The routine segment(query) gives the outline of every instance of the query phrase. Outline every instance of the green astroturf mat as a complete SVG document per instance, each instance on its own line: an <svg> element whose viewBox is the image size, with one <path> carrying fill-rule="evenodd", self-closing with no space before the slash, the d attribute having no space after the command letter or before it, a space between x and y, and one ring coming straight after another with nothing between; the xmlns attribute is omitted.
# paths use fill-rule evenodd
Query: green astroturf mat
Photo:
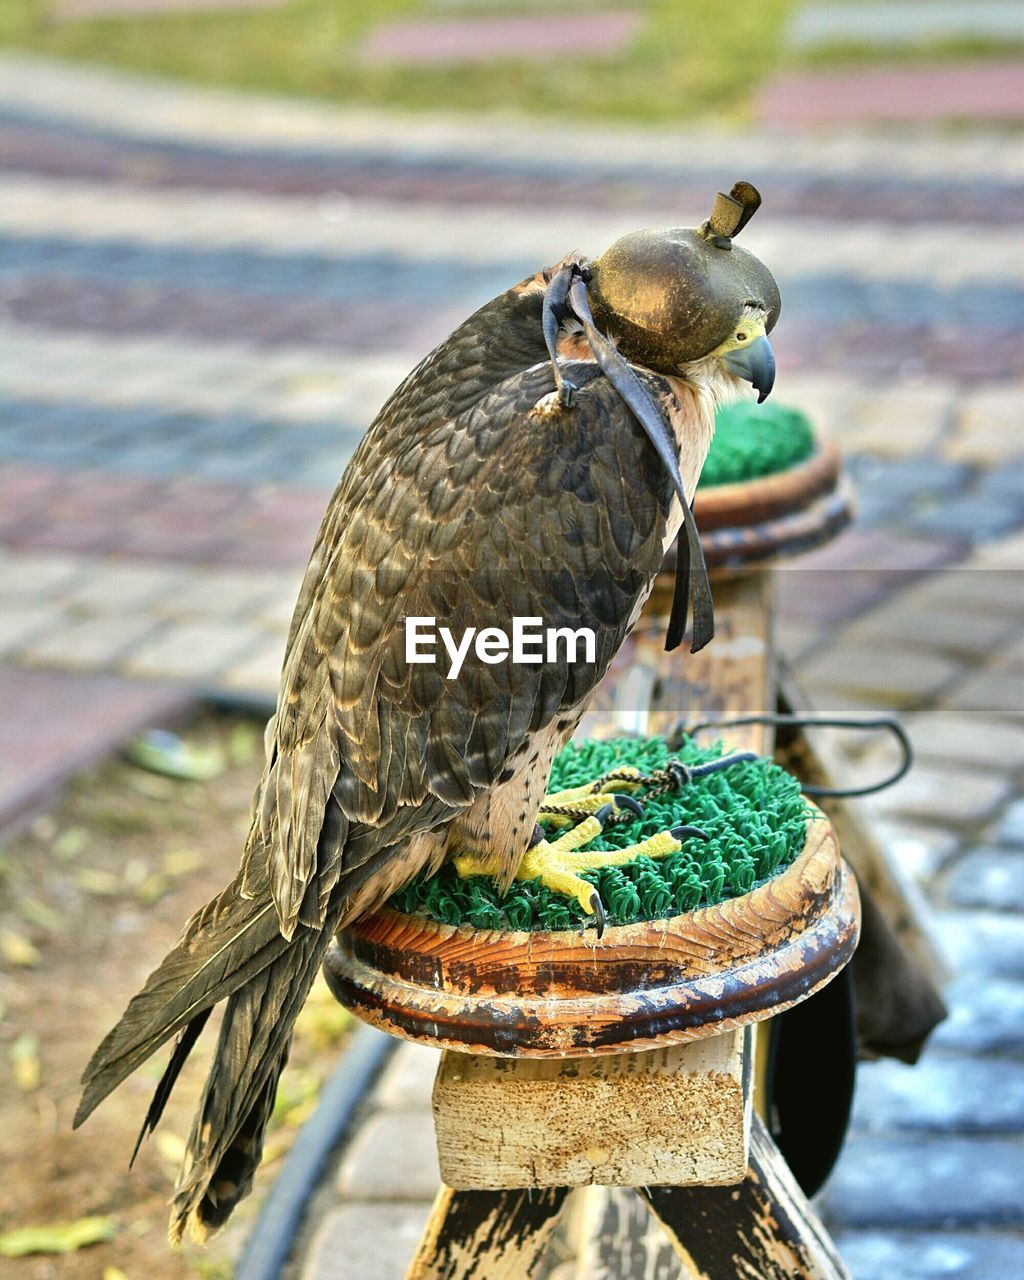
<svg viewBox="0 0 1024 1280"><path fill-rule="evenodd" d="M717 411L714 440L700 478L699 489L746 481L783 471L806 460L815 450L813 430L809 420L800 410L773 403L758 404L744 400Z"/></svg>
<svg viewBox="0 0 1024 1280"><path fill-rule="evenodd" d="M662 859L637 858L632 864L583 873L583 877L598 888L612 926L668 917L742 895L791 864L803 849L806 823L812 811L801 795L799 781L769 760L758 758L688 782L681 791L648 797L642 790L633 793L644 807L644 817L614 823L588 845L588 849L620 849L679 824L698 826L709 839L687 838L681 851ZM592 921L577 903L550 891L539 882L515 882L503 899L489 877L460 878L450 862L431 878L417 878L391 899L390 905L403 913L422 915L441 923L488 929L533 930L571 929ZM725 753L721 743L702 749L689 742L671 753L664 738L631 737L570 743L554 761L548 791L553 792L588 783L621 766L633 765L645 773L663 767L671 757L693 767L719 758Z"/></svg>

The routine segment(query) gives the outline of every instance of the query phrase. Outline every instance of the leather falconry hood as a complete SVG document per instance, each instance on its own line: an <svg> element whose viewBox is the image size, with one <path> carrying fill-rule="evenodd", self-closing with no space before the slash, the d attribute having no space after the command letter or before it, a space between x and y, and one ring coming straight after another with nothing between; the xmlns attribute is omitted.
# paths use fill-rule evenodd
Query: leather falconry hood
<svg viewBox="0 0 1024 1280"><path fill-rule="evenodd" d="M761 197L751 183L737 182L728 196L719 192L710 217L697 229L676 228L643 230L622 237L593 263L564 265L552 278L544 297L544 334L562 404L571 404L572 391L560 373L557 350L559 326L570 314L578 320L598 364L646 433L667 470L680 501L684 517L680 535L687 547L677 546L675 586L666 642L669 651L681 644L692 599L693 616L692 653L704 647L714 635L713 601L699 533L683 484L671 432L631 366L640 365L659 373L675 374L687 363L712 355L731 337L747 306L759 307L766 313L765 332L772 330L782 306L778 288L769 270L749 252L735 247L732 240L760 207Z"/></svg>
<svg viewBox="0 0 1024 1280"><path fill-rule="evenodd" d="M761 196L750 183L736 182L728 196L719 192L710 217L698 228L668 228L640 230L620 238L590 266L589 301L596 326L617 341L618 348L630 361L662 372L673 372L681 365L708 355L726 341L747 304L761 305L768 313L766 330L770 332L778 317L781 303L778 287L771 273L755 256L732 242L760 206Z"/></svg>

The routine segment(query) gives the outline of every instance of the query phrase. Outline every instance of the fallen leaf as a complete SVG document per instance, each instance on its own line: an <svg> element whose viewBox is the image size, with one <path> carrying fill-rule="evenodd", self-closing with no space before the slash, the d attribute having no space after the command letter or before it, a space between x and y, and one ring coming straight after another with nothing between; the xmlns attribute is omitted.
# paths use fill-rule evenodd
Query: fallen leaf
<svg viewBox="0 0 1024 1280"><path fill-rule="evenodd" d="M232 762L236 764L244 764L249 762L255 755L263 735L252 724L245 722L240 722L233 727L229 736L228 753Z"/></svg>
<svg viewBox="0 0 1024 1280"><path fill-rule="evenodd" d="M135 895L139 902L146 906L152 905L165 895L172 887L170 879L162 873L158 872L150 875L135 888Z"/></svg>
<svg viewBox="0 0 1024 1280"><path fill-rule="evenodd" d="M161 862L164 872L172 876L179 876L188 874L202 867L205 860L202 853L193 849L177 849L169 851L163 855Z"/></svg>
<svg viewBox="0 0 1024 1280"><path fill-rule="evenodd" d="M9 1051L14 1082L17 1088L23 1092L32 1092L38 1088L41 1080L41 1064L39 1054L39 1041L37 1036L29 1031L18 1036L13 1042Z"/></svg>
<svg viewBox="0 0 1024 1280"><path fill-rule="evenodd" d="M163 730L150 730L131 741L125 749L126 758L139 767L162 776L187 781L208 781L220 775L227 766L223 752L218 749L191 746L177 735Z"/></svg>
<svg viewBox="0 0 1024 1280"><path fill-rule="evenodd" d="M75 874L75 879L80 888L89 895L108 897L119 896L123 889L122 881L120 877L108 871L97 868L82 868Z"/></svg>
<svg viewBox="0 0 1024 1280"><path fill-rule="evenodd" d="M0 929L0 954L7 963L15 967L34 968L40 963L41 955L33 943L25 936L9 928Z"/></svg>
<svg viewBox="0 0 1024 1280"><path fill-rule="evenodd" d="M57 858L63 861L70 861L80 854L90 843L90 837L88 831L80 827L69 827L59 833L53 840L52 851Z"/></svg>
<svg viewBox="0 0 1024 1280"><path fill-rule="evenodd" d="M145 882L150 872L149 864L144 858L131 858L125 864L123 870L123 883L130 888L135 889Z"/></svg>
<svg viewBox="0 0 1024 1280"><path fill-rule="evenodd" d="M37 898L31 897L24 897L18 903L18 914L29 923L44 929L49 932L58 932L63 924L60 915L47 903Z"/></svg>
<svg viewBox="0 0 1024 1280"><path fill-rule="evenodd" d="M117 1226L111 1218L94 1216L67 1223L22 1227L0 1235L0 1256L19 1257L35 1254L69 1254L87 1246L109 1240L116 1234Z"/></svg>
<svg viewBox="0 0 1024 1280"><path fill-rule="evenodd" d="M111 1265L103 1267L102 1280L129 1280L126 1274L121 1268Z"/></svg>

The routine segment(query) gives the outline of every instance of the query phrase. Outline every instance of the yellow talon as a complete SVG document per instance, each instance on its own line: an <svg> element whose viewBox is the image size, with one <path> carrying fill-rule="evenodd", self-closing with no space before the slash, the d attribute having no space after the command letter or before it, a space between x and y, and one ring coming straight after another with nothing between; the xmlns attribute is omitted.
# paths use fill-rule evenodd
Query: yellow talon
<svg viewBox="0 0 1024 1280"><path fill-rule="evenodd" d="M519 881L540 880L549 890L577 901L586 915L598 914L599 932L603 923L603 910L595 887L581 877L581 872L630 864L638 857L663 858L682 850L682 841L671 831L663 831L621 850L583 850L585 846L602 833L603 825L596 815L604 809L619 815L625 806L619 803L621 796L644 786L644 775L633 766L624 766L591 783L545 795L538 817L556 828L569 828L551 840L543 839L529 849L520 862L514 878ZM458 875L463 878L482 875L495 876L498 870L498 860L467 852L452 859ZM690 829L679 828L681 834Z"/></svg>
<svg viewBox="0 0 1024 1280"><path fill-rule="evenodd" d="M581 877L580 872L629 864L642 855L656 860L681 851L682 843L669 831L662 831L640 842L620 850L582 850L580 846L595 838L601 828L596 819L591 818L552 842L542 841L528 851L514 876L518 881L540 880L548 889L576 900L587 915L594 914L595 887ZM572 839L584 828L589 828L582 838Z"/></svg>

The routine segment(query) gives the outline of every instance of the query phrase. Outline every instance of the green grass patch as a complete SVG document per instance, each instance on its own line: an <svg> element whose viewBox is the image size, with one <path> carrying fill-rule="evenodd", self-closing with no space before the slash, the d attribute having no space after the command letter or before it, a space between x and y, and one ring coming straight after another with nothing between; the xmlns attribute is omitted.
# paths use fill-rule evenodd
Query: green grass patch
<svg viewBox="0 0 1024 1280"><path fill-rule="evenodd" d="M663 859L640 858L623 868L603 868L583 876L598 889L612 925L670 917L745 894L792 863L803 849L807 819L812 812L801 794L799 781L768 759L757 759L691 781L681 792L651 796L635 793L645 808L643 817L610 826L587 847L596 850L620 849L679 824L696 825L709 839L688 838L680 852ZM441 923L487 929L561 930L594 923L576 902L551 892L538 881L515 883L503 898L489 877L460 878L449 862L431 878L420 877L391 899L390 905L403 913L422 915ZM553 763L549 791L581 785L627 763L645 772L664 767L670 756L692 767L722 757L722 744L700 749L690 741L671 754L664 738L584 740L569 744Z"/></svg>
<svg viewBox="0 0 1024 1280"><path fill-rule="evenodd" d="M714 440L700 478L699 487L706 488L745 481L780 472L803 462L815 451L813 428L808 418L798 409L773 403L758 405L751 401L743 401L725 407L717 412Z"/></svg>
<svg viewBox="0 0 1024 1280"><path fill-rule="evenodd" d="M468 7L439 8L416 0L296 0L280 9L215 14L191 13L80 21L57 20L49 0L5 0L0 7L0 43L212 84L370 105L426 110L509 111L590 118L674 121L703 114L724 121L745 119L749 93L778 64L782 26L795 0L761 0L756 4L733 5L726 14L716 5L679 5L671 0L658 0L643 8L644 23L630 46L612 57L580 58L568 46L558 59L508 60L452 67L362 66L356 56L360 42L371 27L397 17L452 19L474 11Z"/></svg>

